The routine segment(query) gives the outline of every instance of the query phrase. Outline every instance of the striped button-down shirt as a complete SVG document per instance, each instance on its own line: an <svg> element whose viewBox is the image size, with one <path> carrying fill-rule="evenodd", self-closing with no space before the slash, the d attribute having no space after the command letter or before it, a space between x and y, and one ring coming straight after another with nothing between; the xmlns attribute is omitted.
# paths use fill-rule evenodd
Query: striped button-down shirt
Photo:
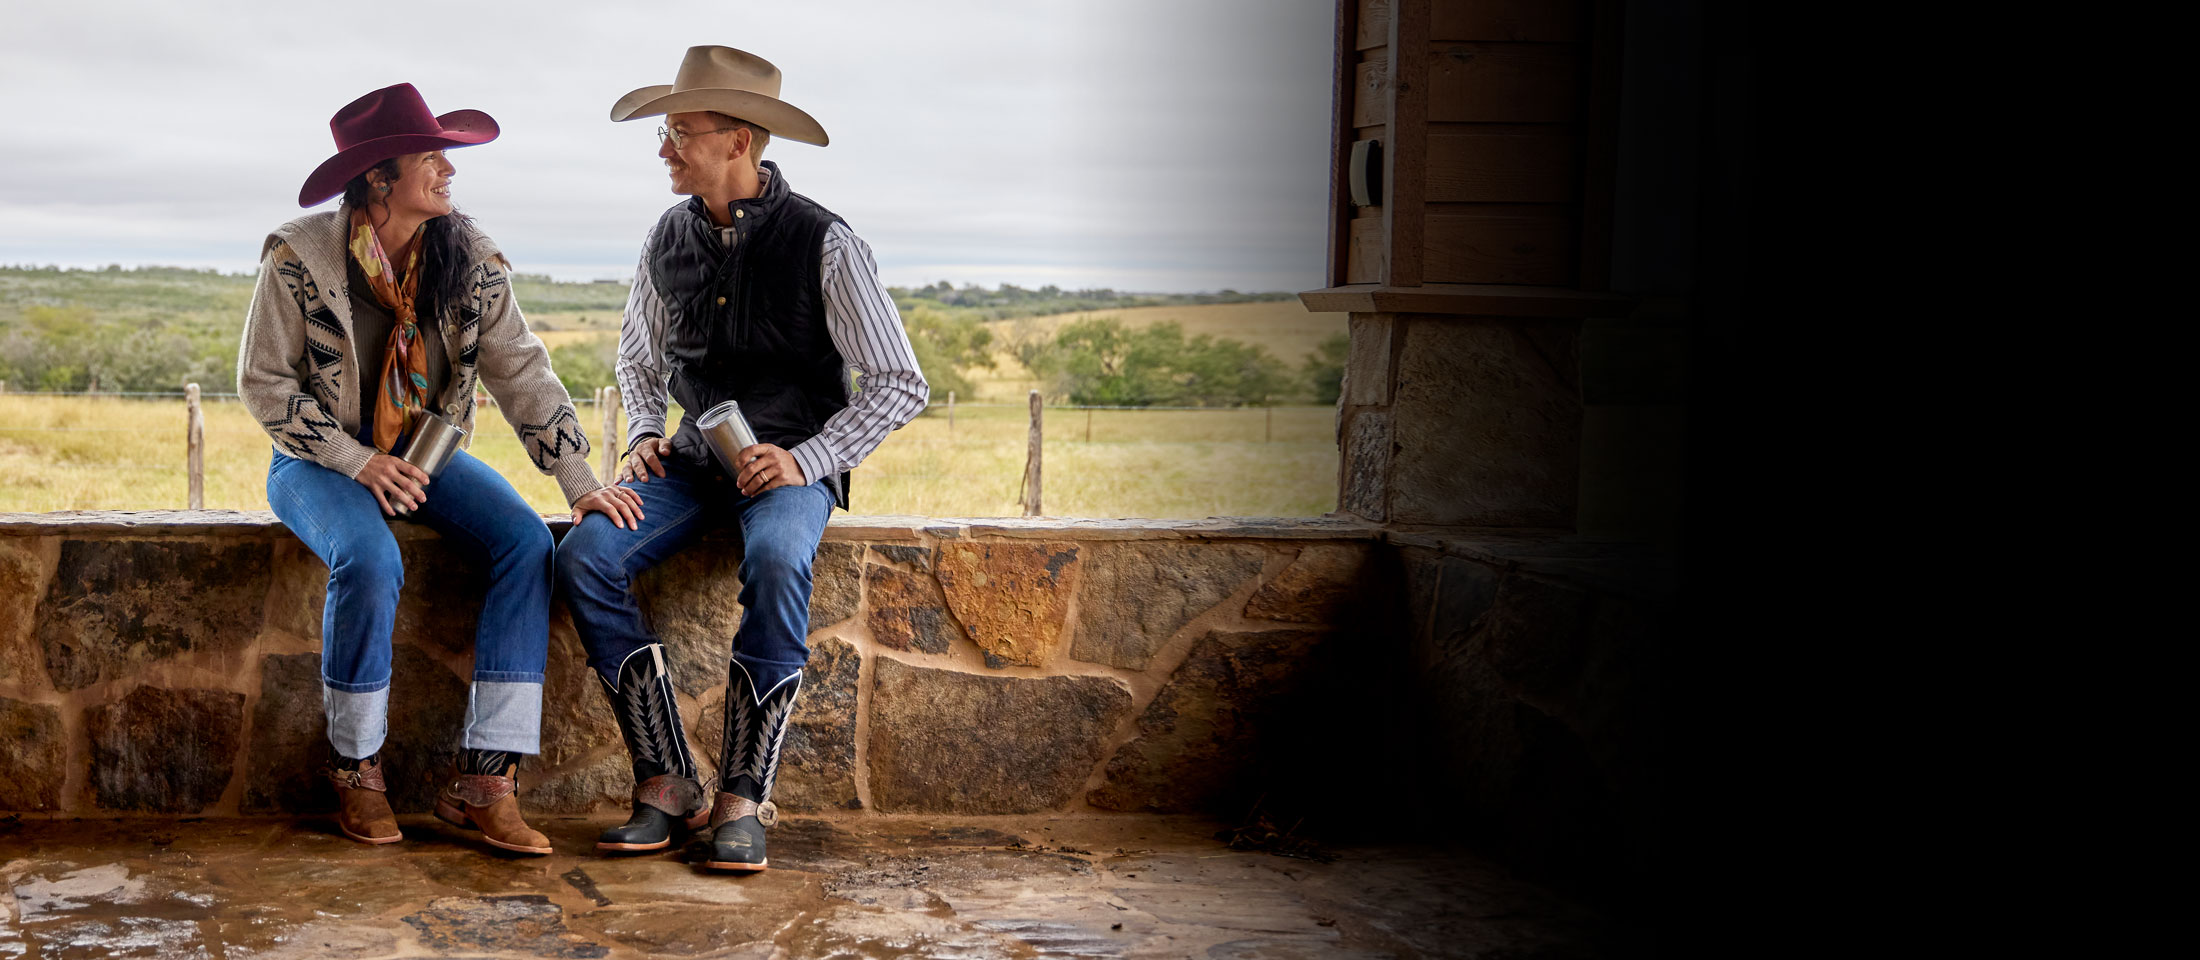
<svg viewBox="0 0 2200 960"><path fill-rule="evenodd" d="M854 468L892 432L912 419L928 405L928 384L919 368L893 300L878 279L872 252L842 221L830 225L822 245L820 272L828 331L844 362L861 373L860 388L848 405L827 419L818 435L789 451L809 482ZM652 253L646 242L623 319L616 375L628 419L627 446L648 435L664 436L670 368L665 346L666 310L650 279L648 266Z"/></svg>

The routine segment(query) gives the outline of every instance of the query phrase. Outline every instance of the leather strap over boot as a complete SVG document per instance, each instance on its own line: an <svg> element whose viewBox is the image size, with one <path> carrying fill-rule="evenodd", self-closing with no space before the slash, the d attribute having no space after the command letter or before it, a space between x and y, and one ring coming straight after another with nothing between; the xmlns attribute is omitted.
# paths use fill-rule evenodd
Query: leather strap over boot
<svg viewBox="0 0 2200 960"><path fill-rule="evenodd" d="M500 849L527 854L548 854L552 851L547 837L526 824L521 814L516 794L516 761L506 766L502 774L459 773L438 795L434 812L439 819L458 827L480 830L488 843Z"/></svg>
<svg viewBox="0 0 2200 960"><path fill-rule="evenodd" d="M378 756L359 761L357 768L346 770L332 765L322 771L334 784L338 799L337 826L344 835L360 843L381 844L397 842L403 837L387 799L383 769Z"/></svg>
<svg viewBox="0 0 2200 960"><path fill-rule="evenodd" d="M687 743L665 661L663 644L651 644L630 653L620 666L617 684L599 677L631 758L636 785L631 816L626 823L603 831L596 848L606 852L643 852L669 848L675 833L699 829L707 822L708 808Z"/></svg>
<svg viewBox="0 0 2200 960"><path fill-rule="evenodd" d="M777 808L769 801L781 756L782 743L801 685L800 673L791 675L759 697L746 669L736 660L729 668L720 784L711 819L713 833L711 851L705 865L712 869L746 872L762 871L768 867L765 831L777 821Z"/></svg>

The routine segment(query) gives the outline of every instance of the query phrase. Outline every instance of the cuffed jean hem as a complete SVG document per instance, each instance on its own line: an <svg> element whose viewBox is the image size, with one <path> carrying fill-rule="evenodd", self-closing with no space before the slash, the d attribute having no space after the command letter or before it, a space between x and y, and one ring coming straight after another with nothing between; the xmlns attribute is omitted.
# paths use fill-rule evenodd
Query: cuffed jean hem
<svg viewBox="0 0 2200 960"><path fill-rule="evenodd" d="M371 691L353 692L339 689L333 684L323 684L324 711L330 744L340 756L353 759L363 759L373 756L383 745L387 735L388 682L384 680L380 686Z"/></svg>
<svg viewBox="0 0 2200 960"><path fill-rule="evenodd" d="M345 693L360 694L372 693L385 690L390 686L391 678L386 677L378 681L359 683L349 683L333 680L323 676L322 681L325 689L340 691Z"/></svg>
<svg viewBox="0 0 2200 960"><path fill-rule="evenodd" d="M540 754L540 743L542 685L539 681L517 682L486 681L478 679L471 684L462 745L466 748L509 751L527 755Z"/></svg>

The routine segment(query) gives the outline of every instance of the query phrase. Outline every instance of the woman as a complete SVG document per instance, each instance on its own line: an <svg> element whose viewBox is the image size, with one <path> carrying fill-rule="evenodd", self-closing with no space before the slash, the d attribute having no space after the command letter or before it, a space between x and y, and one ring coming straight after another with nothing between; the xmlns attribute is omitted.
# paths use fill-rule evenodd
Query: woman
<svg viewBox="0 0 2200 960"><path fill-rule="evenodd" d="M448 149L488 142L499 134L493 118L467 109L435 117L409 83L370 92L337 112L331 123L338 151L307 178L298 200L306 208L342 194L339 208L294 219L268 236L239 356L239 394L275 441L266 494L277 515L330 569L323 623L324 703L342 833L363 843L402 840L386 797L379 752L385 737L393 620L404 571L387 519L406 513L491 572L480 619L459 769L436 799L438 817L481 832L496 848L548 854L547 839L522 821L515 793L518 758L538 752L541 686L546 658L552 541L542 520L500 475L461 449L435 478L399 458L415 426L434 413L471 432L477 381L489 389L539 470L557 478L577 520L594 510L629 528L640 516L638 496L597 482L586 461L589 445L541 341L529 331L511 293L507 262L492 242L451 206Z"/></svg>

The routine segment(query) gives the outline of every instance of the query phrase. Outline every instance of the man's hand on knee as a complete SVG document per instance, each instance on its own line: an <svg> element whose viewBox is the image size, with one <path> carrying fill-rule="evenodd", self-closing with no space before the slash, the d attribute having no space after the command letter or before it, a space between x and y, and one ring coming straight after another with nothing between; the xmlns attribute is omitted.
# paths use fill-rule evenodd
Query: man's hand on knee
<svg viewBox="0 0 2200 960"><path fill-rule="evenodd" d="M742 449L735 457L744 463L736 478L738 487L744 495L753 497L771 489L784 486L802 486L808 483L800 467L788 451L774 444L760 443Z"/></svg>
<svg viewBox="0 0 2200 960"><path fill-rule="evenodd" d="M645 437L635 443L622 463L617 478L647 483L652 473L659 478L666 475L661 459L672 451L670 441L661 437Z"/></svg>

